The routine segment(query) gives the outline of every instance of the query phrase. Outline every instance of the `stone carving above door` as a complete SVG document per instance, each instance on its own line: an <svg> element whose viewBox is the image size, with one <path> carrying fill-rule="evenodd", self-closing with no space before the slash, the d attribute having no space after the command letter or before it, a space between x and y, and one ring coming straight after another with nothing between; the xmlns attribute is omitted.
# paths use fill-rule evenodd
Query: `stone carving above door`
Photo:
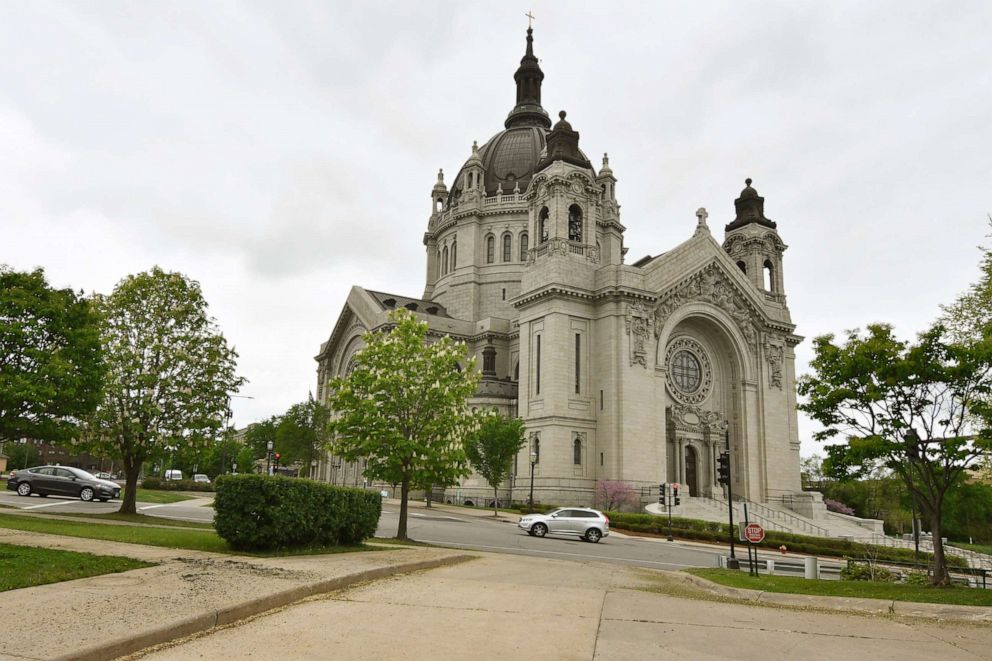
<svg viewBox="0 0 992 661"><path fill-rule="evenodd" d="M702 433L706 431L715 432L723 432L726 424L723 415L717 412L704 410L697 406L688 404L674 403L669 408L670 419L676 431Z"/></svg>
<svg viewBox="0 0 992 661"><path fill-rule="evenodd" d="M702 301L716 305L732 317L748 344L753 348L757 343L756 315L748 305L743 296L718 265L714 261L676 287L660 302L655 311L655 334L659 334L665 322L671 314L681 307L693 301Z"/></svg>

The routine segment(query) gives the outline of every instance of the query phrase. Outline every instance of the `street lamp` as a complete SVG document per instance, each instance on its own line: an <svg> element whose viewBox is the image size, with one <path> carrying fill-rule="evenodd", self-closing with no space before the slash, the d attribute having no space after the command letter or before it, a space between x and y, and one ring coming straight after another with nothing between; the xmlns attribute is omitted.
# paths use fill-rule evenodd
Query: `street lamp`
<svg viewBox="0 0 992 661"><path fill-rule="evenodd" d="M267 442L266 469L266 474L271 475L271 455L273 448L273 443L271 440Z"/></svg>
<svg viewBox="0 0 992 661"><path fill-rule="evenodd" d="M534 502L533 498L534 482L534 471L538 456L536 452L532 451L530 454L530 488L528 501L530 508L533 508Z"/></svg>

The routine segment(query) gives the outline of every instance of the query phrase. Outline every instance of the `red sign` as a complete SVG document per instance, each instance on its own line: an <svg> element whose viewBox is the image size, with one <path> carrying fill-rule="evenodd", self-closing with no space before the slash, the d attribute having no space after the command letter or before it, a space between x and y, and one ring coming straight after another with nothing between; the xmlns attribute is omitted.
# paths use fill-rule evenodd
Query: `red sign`
<svg viewBox="0 0 992 661"><path fill-rule="evenodd" d="M758 523L748 523L743 529L742 539L754 544L762 542L765 537L765 531Z"/></svg>

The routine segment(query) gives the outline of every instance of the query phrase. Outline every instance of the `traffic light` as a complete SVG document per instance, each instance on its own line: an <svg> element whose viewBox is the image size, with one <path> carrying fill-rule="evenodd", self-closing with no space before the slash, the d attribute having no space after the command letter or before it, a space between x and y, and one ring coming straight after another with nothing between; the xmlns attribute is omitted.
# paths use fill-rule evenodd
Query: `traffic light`
<svg viewBox="0 0 992 661"><path fill-rule="evenodd" d="M679 488L679 484L673 484L673 506L680 506Z"/></svg>
<svg viewBox="0 0 992 661"><path fill-rule="evenodd" d="M282 455L278 452L274 454L274 463L278 466L281 456Z"/></svg>
<svg viewBox="0 0 992 661"><path fill-rule="evenodd" d="M730 462L729 453L723 451L718 458L718 482L722 485L729 485L730 481Z"/></svg>
<svg viewBox="0 0 992 661"><path fill-rule="evenodd" d="M658 501L661 506L665 506L666 502L665 498L666 498L666 485L667 484L663 483L659 485L659 499Z"/></svg>

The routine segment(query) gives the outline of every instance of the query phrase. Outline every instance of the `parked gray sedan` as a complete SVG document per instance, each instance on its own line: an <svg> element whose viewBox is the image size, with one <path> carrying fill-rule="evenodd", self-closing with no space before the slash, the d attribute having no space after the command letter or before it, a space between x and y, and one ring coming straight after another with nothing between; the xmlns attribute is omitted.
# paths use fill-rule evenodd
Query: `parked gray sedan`
<svg viewBox="0 0 992 661"><path fill-rule="evenodd" d="M33 492L40 496L57 495L77 497L84 501L103 501L120 497L121 488L116 482L100 479L82 469L63 466L41 466L23 470L11 471L8 476L7 489L15 491L21 496L30 496Z"/></svg>
<svg viewBox="0 0 992 661"><path fill-rule="evenodd" d="M543 537L547 534L558 534L576 536L587 541L595 543L599 542L601 538L609 535L609 519L602 513L591 508L574 507L556 509L544 514L528 514L521 517L517 526L533 536Z"/></svg>

